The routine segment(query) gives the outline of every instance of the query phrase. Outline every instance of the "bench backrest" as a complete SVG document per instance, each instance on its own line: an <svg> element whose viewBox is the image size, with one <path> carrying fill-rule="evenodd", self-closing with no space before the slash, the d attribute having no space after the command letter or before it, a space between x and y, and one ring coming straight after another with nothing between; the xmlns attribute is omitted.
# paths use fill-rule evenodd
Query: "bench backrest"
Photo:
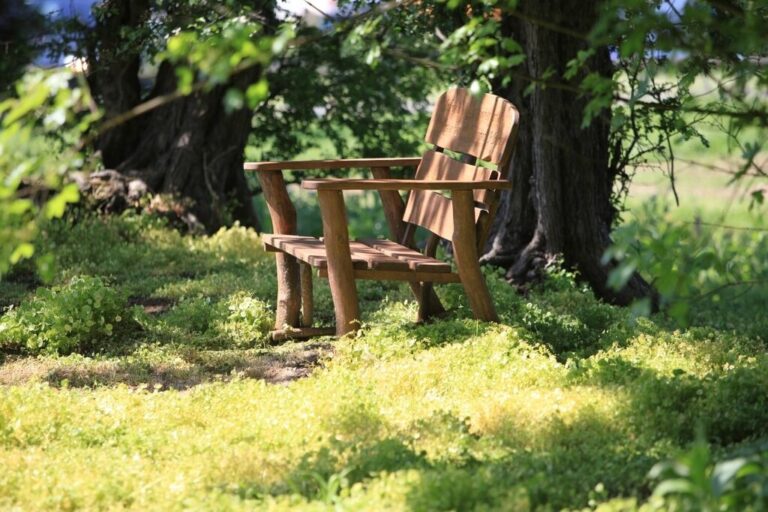
<svg viewBox="0 0 768 512"><path fill-rule="evenodd" d="M471 95L468 90L458 88L447 91L438 98L425 138L427 142L434 145L434 149L426 152L416 172L415 178L425 180L488 180L505 179L514 146L519 118L519 113L512 103L500 97L489 94L478 97ZM421 226L443 238L451 240L453 233L453 216L451 199L438 192L428 191L411 191L402 220L409 224ZM483 244L488 225L498 203L499 193L495 191L479 190L474 193L476 204L475 215L481 237L478 243ZM462 161L445 154L445 149L453 153ZM481 167L479 161L485 162Z"/></svg>

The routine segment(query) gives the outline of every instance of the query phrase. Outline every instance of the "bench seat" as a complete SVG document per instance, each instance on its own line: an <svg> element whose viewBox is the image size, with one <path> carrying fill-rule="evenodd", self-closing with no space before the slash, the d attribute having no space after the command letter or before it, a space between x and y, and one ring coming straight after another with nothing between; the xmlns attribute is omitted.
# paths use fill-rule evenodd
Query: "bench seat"
<svg viewBox="0 0 768 512"><path fill-rule="evenodd" d="M414 272L433 274L451 274L450 264L422 254L417 251L386 239L362 239L350 243L352 263L355 270L368 270ZM309 236L273 234L263 234L262 239L266 250L272 252L284 252L315 268L323 270L327 269L327 258L325 246L322 239ZM439 281L445 281L443 276Z"/></svg>

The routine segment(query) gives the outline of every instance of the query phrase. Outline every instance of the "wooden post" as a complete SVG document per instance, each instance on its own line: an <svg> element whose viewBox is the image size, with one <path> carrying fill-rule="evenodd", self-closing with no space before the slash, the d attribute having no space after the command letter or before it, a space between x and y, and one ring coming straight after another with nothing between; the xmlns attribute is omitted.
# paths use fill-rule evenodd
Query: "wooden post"
<svg viewBox="0 0 768 512"><path fill-rule="evenodd" d="M322 219L327 261L329 282L335 308L336 322L336 334L341 336L354 331L359 327L360 315L352 261L350 251L347 219L342 192L338 190L318 190L318 196Z"/></svg>
<svg viewBox="0 0 768 512"><path fill-rule="evenodd" d="M295 257L279 252L276 256L277 282L278 291L275 329L281 329L286 325L293 327L299 327L299 315L301 300L299 265ZM297 225L295 208L289 198L285 182L281 171L262 171L257 173L269 210L273 225L273 229L276 234L296 234Z"/></svg>
<svg viewBox="0 0 768 512"><path fill-rule="evenodd" d="M478 259L476 228L474 217L474 199L472 190L453 190L452 195L454 230L452 242L459 275L468 298L475 318L481 320L498 322L498 317L484 278L481 272Z"/></svg>
<svg viewBox="0 0 768 512"><path fill-rule="evenodd" d="M308 264L301 262L300 267L301 295L301 301L302 305L301 310L301 322L303 327L311 327L313 319L313 292L312 269Z"/></svg>

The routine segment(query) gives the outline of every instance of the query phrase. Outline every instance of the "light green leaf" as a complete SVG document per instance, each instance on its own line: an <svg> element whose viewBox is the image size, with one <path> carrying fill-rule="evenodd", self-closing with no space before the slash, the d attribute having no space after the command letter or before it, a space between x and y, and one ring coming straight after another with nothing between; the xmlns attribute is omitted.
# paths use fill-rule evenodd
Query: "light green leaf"
<svg viewBox="0 0 768 512"><path fill-rule="evenodd" d="M22 259L29 258L34 254L34 246L30 243L25 242L17 246L11 256L10 259L11 264L15 264Z"/></svg>
<svg viewBox="0 0 768 512"><path fill-rule="evenodd" d="M255 108L268 97L269 91L269 86L267 80L263 79L247 88L246 93L247 102L250 108Z"/></svg>
<svg viewBox="0 0 768 512"><path fill-rule="evenodd" d="M71 203L76 203L79 199L79 191L76 184L68 184L55 196L45 205L45 214L47 218L57 218L63 215L67 205Z"/></svg>

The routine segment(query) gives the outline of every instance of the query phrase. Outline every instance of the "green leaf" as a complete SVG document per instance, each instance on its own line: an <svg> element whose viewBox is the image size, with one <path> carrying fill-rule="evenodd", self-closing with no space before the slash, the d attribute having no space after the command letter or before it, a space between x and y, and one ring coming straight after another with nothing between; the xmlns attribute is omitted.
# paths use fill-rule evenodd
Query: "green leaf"
<svg viewBox="0 0 768 512"><path fill-rule="evenodd" d="M44 283L48 283L52 281L55 276L55 261L52 254L43 254L35 260L38 274Z"/></svg>
<svg viewBox="0 0 768 512"><path fill-rule="evenodd" d="M712 489L716 496L720 496L731 483L739 471L751 461L745 458L738 458L725 461L716 464L712 474Z"/></svg>
<svg viewBox="0 0 768 512"><path fill-rule="evenodd" d="M615 290L619 290L623 288L634 273L636 269L636 264L631 261L627 262L623 262L610 272L607 283L608 286Z"/></svg>
<svg viewBox="0 0 768 512"><path fill-rule="evenodd" d="M247 101L250 108L255 108L268 97L269 91L269 86L266 79L261 79L260 81L248 87L246 94Z"/></svg>
<svg viewBox="0 0 768 512"><path fill-rule="evenodd" d="M14 123L33 110L43 105L48 97L49 93L48 87L42 84L38 84L37 86L22 97L20 97L17 103L3 119L3 126L8 126Z"/></svg>
<svg viewBox="0 0 768 512"><path fill-rule="evenodd" d="M688 314L690 309L689 302L680 300L682 301L676 301L669 307L668 312L670 316L683 325L687 324Z"/></svg>
<svg viewBox="0 0 768 512"><path fill-rule="evenodd" d="M194 80L194 74L192 70L188 67L184 66L178 66L175 71L176 71L177 81L177 88L181 94L190 94L192 91Z"/></svg>
<svg viewBox="0 0 768 512"><path fill-rule="evenodd" d="M68 184L55 196L45 205L45 216L50 219L60 217L64 214L67 204L76 203L79 199L79 191L76 184Z"/></svg>
<svg viewBox="0 0 768 512"><path fill-rule="evenodd" d="M648 317L651 313L652 306L650 298L647 297L633 301L630 307L630 318L633 320L643 317Z"/></svg>
<svg viewBox="0 0 768 512"><path fill-rule="evenodd" d="M654 496L665 496L669 494L688 494L693 493L694 489L693 483L685 479L670 479L662 482L656 487L653 493Z"/></svg>
<svg viewBox="0 0 768 512"><path fill-rule="evenodd" d="M241 109L245 103L245 99L243 93L239 89L235 88L229 88L226 92L223 99L225 110L228 112L232 112Z"/></svg>
<svg viewBox="0 0 768 512"><path fill-rule="evenodd" d="M12 215L20 215L30 210L34 205L32 201L28 199L17 199L12 201L6 210Z"/></svg>
<svg viewBox="0 0 768 512"><path fill-rule="evenodd" d="M29 258L34 254L34 246L30 243L25 242L17 246L11 256L10 259L11 264L15 264L22 259Z"/></svg>
<svg viewBox="0 0 768 512"><path fill-rule="evenodd" d="M381 46L377 44L373 44L366 54L365 59L365 63L370 66L375 68L378 64L382 53Z"/></svg>

